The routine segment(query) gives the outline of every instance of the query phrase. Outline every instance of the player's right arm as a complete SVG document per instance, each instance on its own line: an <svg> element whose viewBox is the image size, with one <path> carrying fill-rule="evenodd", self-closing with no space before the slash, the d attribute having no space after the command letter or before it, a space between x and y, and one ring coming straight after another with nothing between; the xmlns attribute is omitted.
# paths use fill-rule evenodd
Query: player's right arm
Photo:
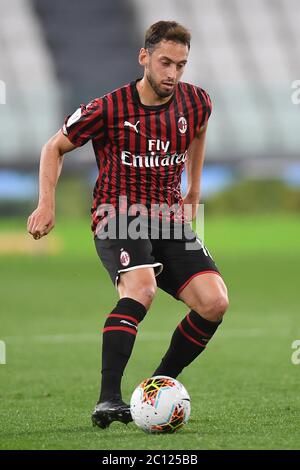
<svg viewBox="0 0 300 470"><path fill-rule="evenodd" d="M39 199L37 208L34 211L28 218L27 226L28 232L32 235L34 239L38 239L48 234L54 226L55 222L55 190L61 171L63 163L63 158L64 154L74 149L75 147L65 135L59 130L43 147L41 153L39 175Z"/></svg>
<svg viewBox="0 0 300 470"><path fill-rule="evenodd" d="M28 218L27 228L30 234L36 239L48 234L54 226L55 218L55 189L62 167L64 154L71 151L75 148L83 145L90 140L94 139L103 143L105 139L105 113L103 113L103 101L101 98L93 100L86 105L82 105L70 116L66 117L65 122L62 129L55 134L44 146L41 154L39 178L39 199L38 206L34 212Z"/></svg>

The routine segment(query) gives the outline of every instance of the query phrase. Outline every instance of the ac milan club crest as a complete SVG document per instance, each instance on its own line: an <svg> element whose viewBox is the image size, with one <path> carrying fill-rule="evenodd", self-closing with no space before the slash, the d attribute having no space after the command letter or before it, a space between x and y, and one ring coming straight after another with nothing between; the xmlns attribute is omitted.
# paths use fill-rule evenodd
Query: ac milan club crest
<svg viewBox="0 0 300 470"><path fill-rule="evenodd" d="M122 251L120 255L120 261L122 265L122 266L127 267L129 265L130 261L130 256L128 252L126 251Z"/></svg>
<svg viewBox="0 0 300 470"><path fill-rule="evenodd" d="M187 122L185 118L185 116L184 118L183 116L179 118L178 123L178 128L181 134L185 134L187 130Z"/></svg>

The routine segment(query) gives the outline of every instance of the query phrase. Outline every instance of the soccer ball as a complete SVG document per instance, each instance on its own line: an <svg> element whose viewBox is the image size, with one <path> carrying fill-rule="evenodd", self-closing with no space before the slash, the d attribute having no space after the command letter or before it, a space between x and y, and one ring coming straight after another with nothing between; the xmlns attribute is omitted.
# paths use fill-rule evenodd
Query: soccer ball
<svg viewBox="0 0 300 470"><path fill-rule="evenodd" d="M141 384L137 386L132 395L130 403L131 413L134 423L144 431L148 433L174 433L184 425L188 421L190 414L190 398L188 393L184 386L178 381L170 377L164 376L156 376L145 379Z"/></svg>

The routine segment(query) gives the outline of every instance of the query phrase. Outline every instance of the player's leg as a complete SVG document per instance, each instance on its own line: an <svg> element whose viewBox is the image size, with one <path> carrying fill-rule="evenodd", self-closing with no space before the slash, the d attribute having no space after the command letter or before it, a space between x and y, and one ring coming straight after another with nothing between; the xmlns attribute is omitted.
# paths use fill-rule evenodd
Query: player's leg
<svg viewBox="0 0 300 470"><path fill-rule="evenodd" d="M138 329L138 325L144 318L150 306L156 291L156 283L154 269L152 268L138 268L121 274L118 286L118 290L120 298L115 307L107 317L103 330L102 353L102 381L99 402L121 398L121 380L126 366L132 352Z"/></svg>
<svg viewBox="0 0 300 470"><path fill-rule="evenodd" d="M108 271L118 290L120 298L115 307L107 317L103 330L102 353L102 375L100 396L92 416L93 423L103 428L108 426L112 421L117 420L127 423L131 420L129 407L122 401L121 386L122 376L133 349L139 323L143 320L155 294L156 284L154 271L162 268L161 263L156 263L151 253L152 247L149 240L95 240L96 248L102 262Z"/></svg>
<svg viewBox="0 0 300 470"><path fill-rule="evenodd" d="M124 371L132 352L138 330L138 326L145 316L150 306L156 291L156 284L154 270L151 266L151 268L138 268L128 272L123 272L120 277L118 288L120 299L116 306L108 316L105 323L103 331L102 354L102 376L100 396L99 400L92 415L92 422L102 428L108 427L112 421L120 421L126 424L132 420L129 406L122 401L121 386L121 382Z"/></svg>
<svg viewBox="0 0 300 470"><path fill-rule="evenodd" d="M208 342L216 331L228 306L227 290L216 265L209 252L200 240L195 238L195 244L187 246L184 240L168 241L160 241L155 245L154 256L164 264L164 271L157 277L158 286L179 300L183 301L191 310L177 327L173 334L170 345L159 367L155 370L154 375L168 375L176 378L185 366L190 364L205 348Z"/></svg>
<svg viewBox="0 0 300 470"><path fill-rule="evenodd" d="M178 298L184 302L187 306L208 321L215 323L220 322L228 307L228 297L227 288L221 276L214 273L200 273L192 279L178 294Z"/></svg>
<svg viewBox="0 0 300 470"><path fill-rule="evenodd" d="M131 298L140 303L143 304L147 311L150 307L156 291L157 287L154 268L145 268L139 267L137 269L125 272L120 274L120 278L117 286L120 299L125 298Z"/></svg>
<svg viewBox="0 0 300 470"><path fill-rule="evenodd" d="M191 310L178 325L173 334L169 348L160 365L156 370L154 375L169 375L175 378L180 374L182 370L186 367L204 351L207 345L217 330L228 307L228 301L227 290L224 282L220 276L215 273L198 274L181 291L178 296Z"/></svg>

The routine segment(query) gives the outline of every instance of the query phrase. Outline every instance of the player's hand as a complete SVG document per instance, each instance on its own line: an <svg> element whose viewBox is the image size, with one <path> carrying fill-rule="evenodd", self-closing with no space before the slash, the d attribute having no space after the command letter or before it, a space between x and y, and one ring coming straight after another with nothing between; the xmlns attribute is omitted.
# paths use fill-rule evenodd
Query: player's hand
<svg viewBox="0 0 300 470"><path fill-rule="evenodd" d="M191 220L195 219L199 205L200 197L200 193L198 192L196 193L187 193L183 199L183 208L185 217L187 221L191 221Z"/></svg>
<svg viewBox="0 0 300 470"><path fill-rule="evenodd" d="M38 206L36 210L29 216L27 223L27 229L29 233L33 236L33 238L37 240L46 235L51 231L55 224L55 215L54 210L48 207L44 206Z"/></svg>

